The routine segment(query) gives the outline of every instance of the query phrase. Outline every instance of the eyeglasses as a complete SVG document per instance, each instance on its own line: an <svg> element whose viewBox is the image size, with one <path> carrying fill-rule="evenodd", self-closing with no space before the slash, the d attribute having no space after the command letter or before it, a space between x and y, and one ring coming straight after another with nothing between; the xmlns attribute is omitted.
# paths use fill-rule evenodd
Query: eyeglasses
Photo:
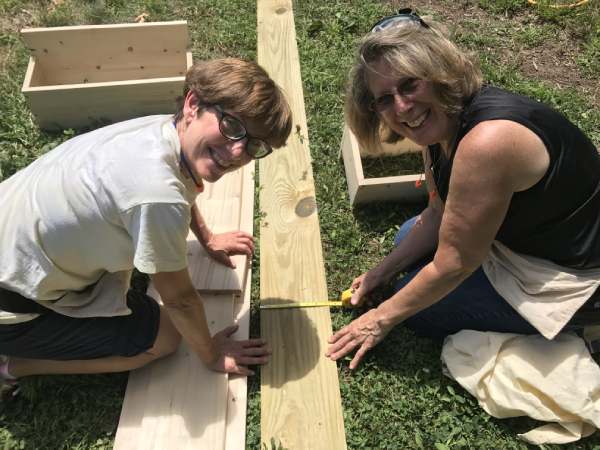
<svg viewBox="0 0 600 450"><path fill-rule="evenodd" d="M218 112L219 128L222 135L228 139L235 142L247 138L247 142L245 148L246 153L254 159L260 159L266 157L273 151L272 147L263 140L249 136L243 123L235 117L227 113L217 104L206 105L213 108Z"/></svg>
<svg viewBox="0 0 600 450"><path fill-rule="evenodd" d="M394 92L390 92L373 99L368 107L375 112L381 114L394 105L395 101L395 96L406 96L415 92L419 86L420 79L416 78L404 78L399 81Z"/></svg>
<svg viewBox="0 0 600 450"><path fill-rule="evenodd" d="M430 28L428 24L422 20L419 15L410 8L405 8L399 10L397 14L383 18L375 24L372 27L370 31L372 33L379 32L387 29L392 28L399 23L407 21L410 21L418 23L425 28L428 29Z"/></svg>

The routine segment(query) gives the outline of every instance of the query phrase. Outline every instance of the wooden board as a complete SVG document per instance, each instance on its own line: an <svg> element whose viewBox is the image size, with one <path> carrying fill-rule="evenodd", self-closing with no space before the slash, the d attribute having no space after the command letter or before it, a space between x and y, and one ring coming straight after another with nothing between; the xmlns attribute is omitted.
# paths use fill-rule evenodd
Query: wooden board
<svg viewBox="0 0 600 450"><path fill-rule="evenodd" d="M23 92L40 128L51 130L105 125L141 116L156 114L166 114L175 112L175 100L183 91L184 76L174 78L121 82L72 85L41 88L24 88Z"/></svg>
<svg viewBox="0 0 600 450"><path fill-rule="evenodd" d="M247 378L239 375L229 375L225 450L244 450L246 446L246 422L247 400ZM232 336L237 339L249 339L250 319L251 275L251 266L248 264L245 278L243 294L234 296L234 320L239 324L239 330ZM242 180L242 198L240 228L252 234L253 226L254 198L254 178L255 162L253 161L245 167L247 174Z"/></svg>
<svg viewBox="0 0 600 450"><path fill-rule="evenodd" d="M227 406L225 450L244 450L246 447L246 421L247 399L247 377L244 376L229 374ZM248 272L243 294L234 296L234 319L240 327L233 337L240 340L249 338L250 312L251 272Z"/></svg>
<svg viewBox="0 0 600 450"><path fill-rule="evenodd" d="M341 145L341 152L343 157L349 194L351 204L355 205L379 201L400 201L409 202L426 201L427 193L423 174L405 175L392 177L364 178L358 142L350 129L345 124ZM421 186L417 186L417 182L421 182Z"/></svg>
<svg viewBox="0 0 600 450"><path fill-rule="evenodd" d="M191 353L187 345L183 343L175 354L130 373L128 384L114 445L115 450L143 450L224 449L228 388L227 374L210 371L195 354ZM229 294L221 295L203 295L204 304L211 334L231 324L233 313L233 296ZM158 293L149 293L157 298Z"/></svg>
<svg viewBox="0 0 600 450"><path fill-rule="evenodd" d="M187 51L188 43L187 25L185 21L157 23L129 24L23 29L20 34L32 53L30 58L22 88L40 128L54 130L69 128L95 127L140 116L175 112L175 99L182 94L186 70L192 65L192 54Z"/></svg>
<svg viewBox="0 0 600 450"><path fill-rule="evenodd" d="M197 197L196 204L210 229L216 233L239 230L245 231L252 234L254 198L254 163L245 166L239 170L225 175L216 184L206 183L205 191ZM194 234L190 232L188 236L188 266L194 286L200 291L241 293L245 280L247 263L247 256L237 255L232 258L237 268L232 269L218 263L211 258L197 240Z"/></svg>
<svg viewBox="0 0 600 450"><path fill-rule="evenodd" d="M134 80L180 76L184 76L187 68L186 53L188 45L187 21L173 21L152 23L77 26L22 29L21 35L35 60L38 71L42 74L40 81L47 85L57 85Z"/></svg>
<svg viewBox="0 0 600 450"><path fill-rule="evenodd" d="M260 162L260 209L262 216L260 238L260 303L324 300L327 294L308 138L292 6L291 0L258 0L258 60L287 94L295 122L287 146ZM261 313L261 332L274 350L270 362L261 368L261 442L269 447L272 439L287 449L345 449L346 445L336 364L324 356L328 338L332 332L329 310L325 307L290 310L266 310Z"/></svg>

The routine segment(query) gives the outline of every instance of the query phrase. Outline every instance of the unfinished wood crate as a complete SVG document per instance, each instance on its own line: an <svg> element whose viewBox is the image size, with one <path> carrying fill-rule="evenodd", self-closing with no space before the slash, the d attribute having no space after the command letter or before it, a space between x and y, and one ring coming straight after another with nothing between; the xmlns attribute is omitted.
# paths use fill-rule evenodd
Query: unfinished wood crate
<svg viewBox="0 0 600 450"><path fill-rule="evenodd" d="M181 95L186 71L192 64L192 56L188 50L187 21L168 22L22 29L20 34L30 50L31 55L23 84L22 90L40 127L46 129L78 128L102 125L141 116L174 112L176 96Z"/></svg>
<svg viewBox="0 0 600 450"><path fill-rule="evenodd" d="M344 162L350 200L352 206L362 204L379 201L399 201L414 202L427 200L427 193L423 174L414 174L389 177L365 178L363 171L358 141L347 125L345 124L341 144L341 151ZM414 146L415 144L405 140L402 145Z"/></svg>

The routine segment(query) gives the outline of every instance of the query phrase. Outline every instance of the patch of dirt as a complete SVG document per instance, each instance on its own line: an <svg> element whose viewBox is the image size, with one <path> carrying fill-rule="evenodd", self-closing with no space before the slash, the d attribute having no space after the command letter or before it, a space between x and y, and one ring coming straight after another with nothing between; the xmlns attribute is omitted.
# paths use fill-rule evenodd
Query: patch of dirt
<svg viewBox="0 0 600 450"><path fill-rule="evenodd" d="M8 35L18 36L20 29L30 27L38 21L37 19L32 11L35 10L35 5L28 9L29 4L24 4L19 7L14 15L0 16L0 33ZM11 45L0 45L0 70L6 71L6 64L12 64L11 60L13 49Z"/></svg>
<svg viewBox="0 0 600 450"><path fill-rule="evenodd" d="M600 107L600 84L597 79L584 75L576 62L576 57L584 51L582 43L568 34L565 30L553 34L551 40L546 39L534 47L530 48L516 42L510 36L500 37L502 42L498 48L490 48L490 53L499 58L500 63L517 64L524 76L544 81L559 88L575 88L595 107ZM528 11L524 13L521 12L513 17L499 17L479 8L474 2L466 0L450 2L435 0L413 0L411 6L418 11L429 13L446 27L457 32L468 31L464 26L465 21L479 23L478 30L488 30L492 33L499 28L509 27L515 30L523 29L530 25L539 25L543 23L535 13ZM397 0L386 1L395 8L403 7L404 3Z"/></svg>
<svg viewBox="0 0 600 450"><path fill-rule="evenodd" d="M36 11L40 7L28 2L21 5L15 10L13 15L9 15L0 17L0 29L2 33L18 33L23 28L31 27L35 23L37 23L39 19L36 15Z"/></svg>

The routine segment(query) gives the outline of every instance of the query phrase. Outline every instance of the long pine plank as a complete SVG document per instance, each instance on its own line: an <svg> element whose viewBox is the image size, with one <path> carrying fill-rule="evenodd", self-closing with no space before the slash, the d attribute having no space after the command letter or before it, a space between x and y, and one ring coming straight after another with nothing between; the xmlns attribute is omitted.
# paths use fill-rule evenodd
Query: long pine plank
<svg viewBox="0 0 600 450"><path fill-rule="evenodd" d="M115 450L146 450L208 449L243 450L245 446L245 424L247 390L246 378L209 371L183 342L175 355L132 372L130 376L114 446ZM211 334L236 321L241 325L234 338L247 339L249 331L250 271L246 267L246 257L236 256L237 270L231 270L196 252L188 254L191 274L197 287L207 291L202 294ZM197 203L209 227L215 232L229 231L239 229L252 233L254 198L254 162L240 170L229 174L215 184L207 184L205 192L199 197ZM214 294L219 290L241 291L240 285L245 289L239 294ZM159 295L151 283L148 294L161 301ZM192 234L189 244L196 241Z"/></svg>
<svg viewBox="0 0 600 450"><path fill-rule="evenodd" d="M227 409L225 450L244 450L246 446L246 422L247 400L247 378L240 375L229 374ZM243 340L249 338L250 318L251 274L251 266L249 263L245 275L244 289L242 295L234 295L234 319L239 327L233 338ZM251 163L244 167L248 176L244 176L243 181L241 204L241 218L240 229L252 234L253 228L254 193L254 176L255 162Z"/></svg>
<svg viewBox="0 0 600 450"><path fill-rule="evenodd" d="M257 0L258 61L286 92L293 112L295 132L290 136L287 146L260 162L260 210L263 215L260 234L260 302L269 303L297 301L319 301L327 298L327 293L307 129L292 6L290 0ZM332 331L329 311L326 307L289 310L266 310L261 313L261 333L269 342L273 350L271 361L261 369L261 441L269 446L272 439L289 449L345 449L346 445L336 364L324 357L328 337Z"/></svg>
<svg viewBox="0 0 600 450"><path fill-rule="evenodd" d="M183 341L175 354L131 372L113 448L117 450L145 450L224 449L227 408L228 384L227 374L214 372L207 368ZM203 296L205 310L210 330L213 334L232 323L233 315L233 295L229 294L213 295ZM158 292L150 290L148 294L158 298Z"/></svg>

